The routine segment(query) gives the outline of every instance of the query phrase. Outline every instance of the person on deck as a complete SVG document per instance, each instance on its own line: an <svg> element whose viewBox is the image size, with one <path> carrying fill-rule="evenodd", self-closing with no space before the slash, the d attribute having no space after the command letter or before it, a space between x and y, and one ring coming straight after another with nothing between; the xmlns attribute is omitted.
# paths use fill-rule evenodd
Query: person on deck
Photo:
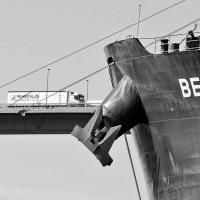
<svg viewBox="0 0 200 200"><path fill-rule="evenodd" d="M195 50L199 49L199 42L200 44L199 38L200 40L199 36L197 37L195 37L194 33L191 29L188 33L187 37L186 38L186 49L189 50Z"/></svg>

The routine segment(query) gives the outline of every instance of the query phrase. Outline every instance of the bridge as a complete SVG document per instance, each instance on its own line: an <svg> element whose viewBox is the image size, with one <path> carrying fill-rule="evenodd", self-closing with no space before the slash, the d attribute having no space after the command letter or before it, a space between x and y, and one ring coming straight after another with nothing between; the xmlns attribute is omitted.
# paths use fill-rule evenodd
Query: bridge
<svg viewBox="0 0 200 200"><path fill-rule="evenodd" d="M68 134L72 131L73 127L77 124L81 126L84 126L91 116L95 109L95 107L39 107L35 107L27 109L22 107L13 107L11 108L4 105L0 107L0 134Z"/></svg>

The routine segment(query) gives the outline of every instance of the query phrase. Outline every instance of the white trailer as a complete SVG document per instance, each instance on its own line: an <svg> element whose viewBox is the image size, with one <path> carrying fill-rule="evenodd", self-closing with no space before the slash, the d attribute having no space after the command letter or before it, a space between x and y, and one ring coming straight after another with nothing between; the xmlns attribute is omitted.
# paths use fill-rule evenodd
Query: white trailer
<svg viewBox="0 0 200 200"><path fill-rule="evenodd" d="M9 91L8 93L8 97L7 102L9 106L57 106L84 106L85 102L84 97L85 96L79 93L75 93L70 91L37 91Z"/></svg>

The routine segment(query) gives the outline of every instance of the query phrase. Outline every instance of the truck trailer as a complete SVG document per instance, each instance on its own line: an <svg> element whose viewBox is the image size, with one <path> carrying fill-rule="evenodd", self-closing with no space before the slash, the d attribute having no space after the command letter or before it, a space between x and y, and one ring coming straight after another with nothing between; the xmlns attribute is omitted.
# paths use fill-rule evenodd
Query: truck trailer
<svg viewBox="0 0 200 200"><path fill-rule="evenodd" d="M8 91L8 93L7 102L9 107L24 107L28 106L39 107L47 106L51 107L62 106L67 106L71 107L78 106L84 106L85 102L84 95L70 91Z"/></svg>

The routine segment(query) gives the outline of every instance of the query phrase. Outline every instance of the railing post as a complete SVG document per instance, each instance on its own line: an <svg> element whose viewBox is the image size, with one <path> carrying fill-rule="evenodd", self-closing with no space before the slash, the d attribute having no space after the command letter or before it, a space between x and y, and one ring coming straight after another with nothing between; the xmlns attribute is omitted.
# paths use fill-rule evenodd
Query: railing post
<svg viewBox="0 0 200 200"><path fill-rule="evenodd" d="M171 44L170 46L171 42L171 35L169 35L169 39L168 44L169 50L167 51L171 52L170 51Z"/></svg>
<svg viewBox="0 0 200 200"><path fill-rule="evenodd" d="M187 50L187 35L189 34L185 34L185 50Z"/></svg>
<svg viewBox="0 0 200 200"><path fill-rule="evenodd" d="M155 39L154 43L155 42L154 48L154 52L156 55L156 46L157 38L155 37L154 41Z"/></svg>
<svg viewBox="0 0 200 200"><path fill-rule="evenodd" d="M87 78L86 83L86 96L85 105L85 109L87 106L88 99L89 89L88 91L89 87L89 80Z"/></svg>

